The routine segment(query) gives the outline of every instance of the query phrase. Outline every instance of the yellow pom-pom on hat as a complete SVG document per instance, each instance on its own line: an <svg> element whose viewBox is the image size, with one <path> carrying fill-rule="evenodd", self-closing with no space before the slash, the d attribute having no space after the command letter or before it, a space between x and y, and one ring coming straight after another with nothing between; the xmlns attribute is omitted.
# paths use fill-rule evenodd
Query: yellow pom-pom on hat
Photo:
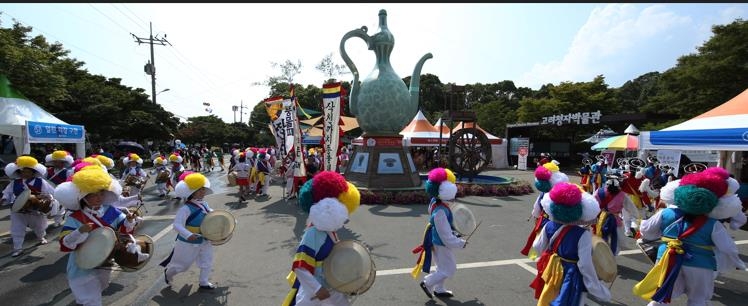
<svg viewBox="0 0 748 306"><path fill-rule="evenodd" d="M194 174L187 175L184 179L184 180L188 187L192 190L196 190L206 185L207 179L204 175L197 173L192 173Z"/></svg>
<svg viewBox="0 0 748 306"><path fill-rule="evenodd" d="M108 190L112 182L112 178L106 173L97 168L91 166L87 166L73 175L73 179L72 181L81 192L82 197L88 194L104 190Z"/></svg>
<svg viewBox="0 0 748 306"><path fill-rule="evenodd" d="M351 182L346 182L348 186L347 190L339 195L337 198L347 209L349 215L353 213L360 205L360 200L361 198L360 193L356 187Z"/></svg>
<svg viewBox="0 0 748 306"><path fill-rule="evenodd" d="M143 163L143 159L138 155L134 153L130 153L123 159L123 163L126 165L130 163L128 162L138 162L136 163L141 164Z"/></svg>
<svg viewBox="0 0 748 306"><path fill-rule="evenodd" d="M96 157L102 165L103 165L108 169L110 169L114 167L114 161L110 158L104 155L97 155Z"/></svg>
<svg viewBox="0 0 748 306"><path fill-rule="evenodd" d="M68 151L58 150L52 153L52 158L55 160L61 160L65 159L66 156L68 156Z"/></svg>
<svg viewBox="0 0 748 306"><path fill-rule="evenodd" d="M547 169L552 172L556 172L560 170L558 166L554 163L549 162L544 164L541 166Z"/></svg>
<svg viewBox="0 0 748 306"><path fill-rule="evenodd" d="M110 204L116 202L122 192L121 185L113 180L109 174L102 170L100 166L92 165L84 167L73 175L71 181L63 182L55 187L54 197L66 208L72 210L81 210L80 201L89 194L104 191L104 204Z"/></svg>
<svg viewBox="0 0 748 306"><path fill-rule="evenodd" d="M87 157L83 159L82 162L86 162L92 164L92 165L96 165L100 167L102 167L103 166L101 162L98 158L91 157Z"/></svg>
<svg viewBox="0 0 748 306"><path fill-rule="evenodd" d="M452 170L444 168L447 175L447 180L452 183L456 183L456 177L453 172Z"/></svg>
<svg viewBox="0 0 748 306"><path fill-rule="evenodd" d="M28 156L19 156L16 161L16 165L20 168L34 168L38 163L38 162L34 157Z"/></svg>
<svg viewBox="0 0 748 306"><path fill-rule="evenodd" d="M203 174L199 173L192 173L185 176L183 180L177 183L175 187L175 195L182 198L186 199L190 197L194 192L201 188L206 188L207 190L206 195L213 193L210 182Z"/></svg>

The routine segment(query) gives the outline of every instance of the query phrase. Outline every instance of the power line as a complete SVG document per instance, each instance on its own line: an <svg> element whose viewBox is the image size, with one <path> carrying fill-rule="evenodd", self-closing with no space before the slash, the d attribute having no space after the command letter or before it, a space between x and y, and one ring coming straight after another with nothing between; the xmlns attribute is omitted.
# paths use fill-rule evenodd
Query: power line
<svg viewBox="0 0 748 306"><path fill-rule="evenodd" d="M89 6L90 6L102 15L111 21L122 29L125 33L129 33L129 31L124 27L113 19L91 4L89 2Z"/></svg>
<svg viewBox="0 0 748 306"><path fill-rule="evenodd" d="M71 46L81 51L89 54L106 62L118 67L125 69L131 69L129 68L105 58L87 50L69 42L62 45ZM56 40L62 44L62 41L59 37L53 35L37 26L33 26L6 12L1 13L8 15L16 21L26 26L36 30Z"/></svg>
<svg viewBox="0 0 748 306"><path fill-rule="evenodd" d="M121 10L113 3L110 3L110 5L116 9L118 11L124 16L134 23L136 25L140 27L141 29L146 30L141 24L137 22L128 15L126 14Z"/></svg>
<svg viewBox="0 0 748 306"><path fill-rule="evenodd" d="M123 7L139 20L144 24L145 23L147 23L142 19L138 16L138 15L128 8L125 4L121 3L119 4Z"/></svg>

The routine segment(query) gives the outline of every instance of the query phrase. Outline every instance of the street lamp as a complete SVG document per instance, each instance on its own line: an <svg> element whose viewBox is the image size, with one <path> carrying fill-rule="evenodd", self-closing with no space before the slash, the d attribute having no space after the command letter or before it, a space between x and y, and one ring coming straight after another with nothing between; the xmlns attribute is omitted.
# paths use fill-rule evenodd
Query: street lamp
<svg viewBox="0 0 748 306"><path fill-rule="evenodd" d="M160 91L155 95L157 95L164 92L169 91L171 90L169 88L165 88L167 89L164 89Z"/></svg>

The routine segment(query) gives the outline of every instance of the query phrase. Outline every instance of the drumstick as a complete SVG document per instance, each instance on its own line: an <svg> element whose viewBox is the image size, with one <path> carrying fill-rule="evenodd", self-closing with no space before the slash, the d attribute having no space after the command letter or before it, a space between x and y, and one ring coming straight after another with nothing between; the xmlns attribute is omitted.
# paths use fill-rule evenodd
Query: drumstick
<svg viewBox="0 0 748 306"><path fill-rule="evenodd" d="M466 246L468 241L475 232L482 222L482 220L480 220L477 224L475 228L472 231L467 237L465 240L465 246ZM464 246L463 247L464 249Z"/></svg>

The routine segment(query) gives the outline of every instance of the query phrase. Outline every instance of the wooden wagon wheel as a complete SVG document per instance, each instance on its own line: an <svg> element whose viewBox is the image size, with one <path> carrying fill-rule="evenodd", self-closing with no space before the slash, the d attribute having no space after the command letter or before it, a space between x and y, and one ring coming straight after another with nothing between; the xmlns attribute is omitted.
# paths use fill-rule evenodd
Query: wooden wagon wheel
<svg viewBox="0 0 748 306"><path fill-rule="evenodd" d="M476 128L463 128L453 133L448 142L449 154L449 167L460 176L469 177L473 177L485 169L488 165L491 155L491 145L486 135L480 130Z"/></svg>

